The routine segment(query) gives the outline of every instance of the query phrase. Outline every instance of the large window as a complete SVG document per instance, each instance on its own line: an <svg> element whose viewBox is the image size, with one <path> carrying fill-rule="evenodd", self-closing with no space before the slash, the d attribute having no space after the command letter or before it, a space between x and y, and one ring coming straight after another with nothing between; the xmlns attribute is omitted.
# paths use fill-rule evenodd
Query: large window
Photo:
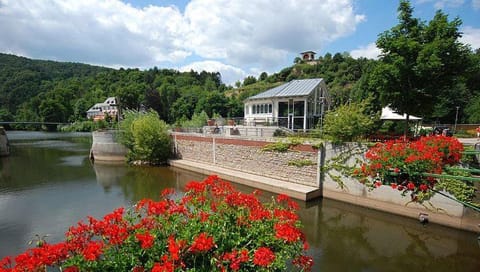
<svg viewBox="0 0 480 272"><path fill-rule="evenodd" d="M273 106L270 104L264 103L266 104L256 104L252 105L252 114L263 114L272 113Z"/></svg>

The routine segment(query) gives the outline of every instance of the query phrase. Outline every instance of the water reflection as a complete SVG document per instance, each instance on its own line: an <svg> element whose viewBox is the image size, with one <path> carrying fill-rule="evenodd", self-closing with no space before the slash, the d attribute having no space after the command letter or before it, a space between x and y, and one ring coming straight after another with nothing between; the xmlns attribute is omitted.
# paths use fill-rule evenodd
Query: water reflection
<svg viewBox="0 0 480 272"><path fill-rule="evenodd" d="M114 188L120 188L126 201L134 203L144 198L159 200L161 191L168 188L173 188L179 191L183 191L187 182L193 180L203 180L204 175L187 171L183 171L169 167L129 167L124 165L112 164L103 164L95 163L93 167L94 168L98 184L102 186L105 192L109 192Z"/></svg>
<svg viewBox="0 0 480 272"><path fill-rule="evenodd" d="M36 140L31 134L24 135L17 134L11 142L13 151L10 157L0 158L0 257L17 254L28 247L27 243L37 235L49 234L48 241L53 242L61 240L67 228L88 215L100 217L120 206L128 207L142 198L158 199L161 191L166 188L173 188L181 192L189 180L202 180L205 176L168 167L131 167L120 165L93 164L87 159L90 143L89 138L76 137L68 138L63 134L57 138L45 133L37 134L41 139ZM314 271L480 271L480 248L477 243L477 235L431 224L423 226L416 221L339 202L325 199L317 202L298 202L301 207L299 212L315 263ZM252 188L236 185L240 191L251 192ZM264 193L261 198L267 202L273 194Z"/></svg>
<svg viewBox="0 0 480 272"><path fill-rule="evenodd" d="M311 244L315 262L319 271L423 271L427 270L440 271L477 271L480 267L480 249L477 244L475 234L459 231L436 225L423 226L416 221L380 212L370 210L331 200L322 200L316 205L302 209L300 213L307 237Z"/></svg>

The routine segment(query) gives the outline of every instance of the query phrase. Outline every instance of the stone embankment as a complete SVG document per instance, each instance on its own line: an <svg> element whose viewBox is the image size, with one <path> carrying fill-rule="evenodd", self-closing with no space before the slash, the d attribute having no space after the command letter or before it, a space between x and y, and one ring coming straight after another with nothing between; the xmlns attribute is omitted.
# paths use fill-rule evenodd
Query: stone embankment
<svg viewBox="0 0 480 272"><path fill-rule="evenodd" d="M409 196L402 197L400 193L384 185L372 191L346 173L344 169L354 166L364 160L365 146L353 143L338 145L328 143L318 146L308 144L292 145L287 152L265 151L264 147L275 142L275 140L257 137L249 138L234 136L226 136L185 133L171 133L174 144L173 150L177 159L171 160L169 165L209 175L215 174L227 180L269 192L286 194L294 198L304 201L325 197L352 204L417 219L427 218L430 222L475 232L479 232L480 215L465 208L460 204L437 193L426 205L411 203ZM116 141L116 131L98 131L93 133L93 140L91 155L95 162L124 163L127 149Z"/></svg>
<svg viewBox="0 0 480 272"><path fill-rule="evenodd" d="M437 194L425 205L412 203L409 196L402 197L398 191L392 190L389 186L383 185L375 190L371 190L344 172L345 166L353 166L364 159L365 146L353 143L338 145L327 143L317 149L308 144L298 145L285 152L264 151L263 147L273 142L257 138L249 139L231 136L227 137L208 135L173 133L174 149L177 159L169 162L173 166L207 174L216 174L227 180L276 193L283 193L300 200L307 201L320 197L324 197L386 212L409 217L417 219L427 217L430 222L475 232L479 231L480 216L469 211L460 204L444 196ZM300 166L293 162L311 162Z"/></svg>
<svg viewBox="0 0 480 272"><path fill-rule="evenodd" d="M3 127L0 127L0 156L7 156L10 154L8 138L5 130Z"/></svg>

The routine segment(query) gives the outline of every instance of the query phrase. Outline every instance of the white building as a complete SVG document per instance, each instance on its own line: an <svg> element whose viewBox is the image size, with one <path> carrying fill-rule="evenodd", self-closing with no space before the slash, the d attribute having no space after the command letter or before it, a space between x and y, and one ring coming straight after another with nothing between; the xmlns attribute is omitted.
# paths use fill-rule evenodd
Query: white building
<svg viewBox="0 0 480 272"><path fill-rule="evenodd" d="M255 125L264 124L262 125L276 124L280 127L285 127L290 129L301 130L311 129L315 127L324 114L329 108L331 103L325 82L322 78L294 80L251 97L247 98L244 102L244 106L245 118L247 125Z"/></svg>
<svg viewBox="0 0 480 272"><path fill-rule="evenodd" d="M117 99L114 97L109 97L102 103L98 103L91 107L87 112L87 117L88 119L99 120L103 120L105 117L105 115L108 115L112 117L112 118L116 118L118 114L118 106Z"/></svg>

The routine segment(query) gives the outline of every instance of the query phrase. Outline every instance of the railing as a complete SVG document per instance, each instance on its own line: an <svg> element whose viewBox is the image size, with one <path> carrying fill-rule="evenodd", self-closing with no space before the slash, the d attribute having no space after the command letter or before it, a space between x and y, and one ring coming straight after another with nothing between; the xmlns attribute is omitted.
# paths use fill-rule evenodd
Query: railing
<svg viewBox="0 0 480 272"><path fill-rule="evenodd" d="M53 122L42 122L18 121L0 121L0 125L9 124L17 124L34 125L67 125L72 123Z"/></svg>

